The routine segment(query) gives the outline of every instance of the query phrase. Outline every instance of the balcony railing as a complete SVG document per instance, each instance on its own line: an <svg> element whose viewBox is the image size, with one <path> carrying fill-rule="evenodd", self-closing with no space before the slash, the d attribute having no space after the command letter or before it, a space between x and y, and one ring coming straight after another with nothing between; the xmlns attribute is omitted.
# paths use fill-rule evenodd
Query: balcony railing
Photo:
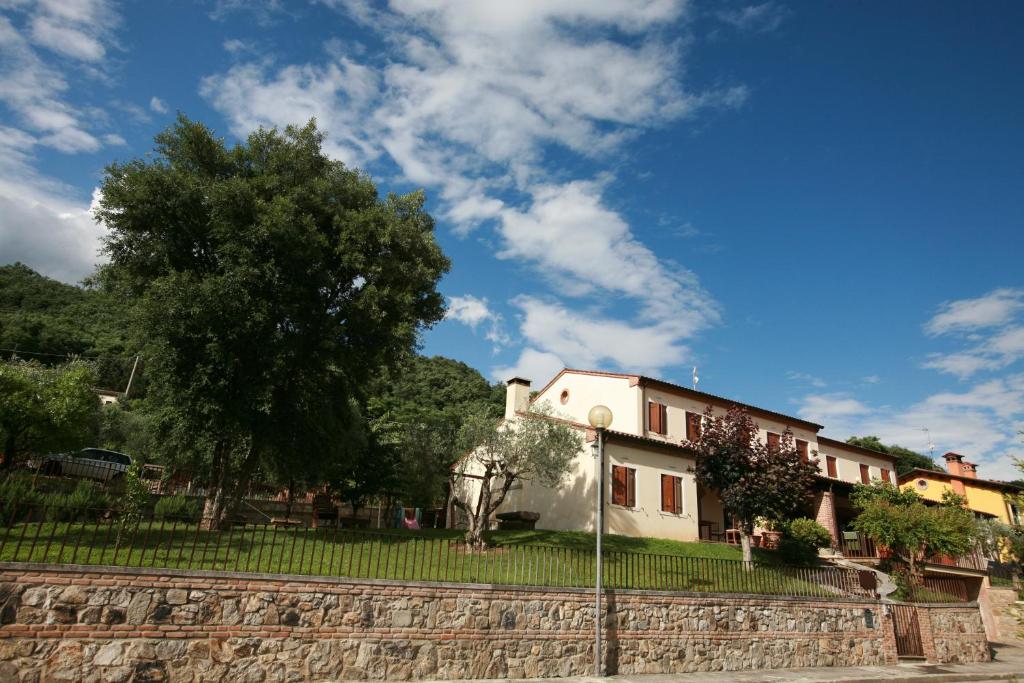
<svg viewBox="0 0 1024 683"><path fill-rule="evenodd" d="M962 556L935 555L925 560L926 564L934 566L951 567L962 569L981 571L987 571L988 565L988 560L979 551L975 551Z"/></svg>
<svg viewBox="0 0 1024 683"><path fill-rule="evenodd" d="M855 536L857 537L843 538L839 539L837 547L844 557L851 559L871 559L878 558L879 554L873 541L865 536Z"/></svg>

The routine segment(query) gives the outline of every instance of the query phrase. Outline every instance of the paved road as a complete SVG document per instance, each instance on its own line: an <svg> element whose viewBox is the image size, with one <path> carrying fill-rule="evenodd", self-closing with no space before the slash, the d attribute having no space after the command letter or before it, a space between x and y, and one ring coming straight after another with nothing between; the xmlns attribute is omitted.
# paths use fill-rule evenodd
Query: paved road
<svg viewBox="0 0 1024 683"><path fill-rule="evenodd" d="M1024 648L995 645L995 661L981 664L939 665L905 662L896 666L876 667L826 668L673 674L614 676L605 678L583 677L567 679L532 679L528 681L511 681L507 683L874 683L878 681L889 683L965 683L969 681L977 683L988 683L992 681L1017 681L1024 683Z"/></svg>

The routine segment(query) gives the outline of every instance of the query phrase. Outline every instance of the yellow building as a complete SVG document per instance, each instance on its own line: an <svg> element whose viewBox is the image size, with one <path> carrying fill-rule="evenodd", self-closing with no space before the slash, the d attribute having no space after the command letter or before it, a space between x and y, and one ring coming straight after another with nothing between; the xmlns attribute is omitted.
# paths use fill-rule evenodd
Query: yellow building
<svg viewBox="0 0 1024 683"><path fill-rule="evenodd" d="M1020 525L1022 521L1020 510L1006 500L1005 493L1022 493L1021 487L1004 482L978 479L975 464L963 460L963 456L950 452L943 456L947 464L947 472L916 469L899 477L899 484L902 489L915 491L927 501L940 502L945 492L950 491L965 498L969 509L982 516L996 519L1007 524Z"/></svg>

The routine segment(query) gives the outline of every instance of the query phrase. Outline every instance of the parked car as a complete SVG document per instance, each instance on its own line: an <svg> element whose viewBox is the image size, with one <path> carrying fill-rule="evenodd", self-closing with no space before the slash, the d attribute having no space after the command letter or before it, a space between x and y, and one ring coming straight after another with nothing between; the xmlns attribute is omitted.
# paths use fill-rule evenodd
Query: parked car
<svg viewBox="0 0 1024 683"><path fill-rule="evenodd" d="M96 448L87 448L77 452L50 454L42 457L37 464L30 463L38 468L42 474L57 476L66 476L86 478L107 482L121 479L132 463L132 457L122 453Z"/></svg>

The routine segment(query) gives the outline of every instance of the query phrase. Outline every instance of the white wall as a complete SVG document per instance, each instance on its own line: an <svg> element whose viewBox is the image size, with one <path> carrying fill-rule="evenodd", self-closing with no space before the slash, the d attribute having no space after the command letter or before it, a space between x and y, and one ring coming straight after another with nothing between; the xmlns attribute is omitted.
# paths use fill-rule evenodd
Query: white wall
<svg viewBox="0 0 1024 683"><path fill-rule="evenodd" d="M607 470L606 475L606 532L631 536L644 536L682 540L698 540L698 504L696 483L693 471L694 459L615 443L606 445ZM636 486L635 507L631 508L612 504L612 465L621 465L636 469ZM678 515L661 511L661 473L682 477L682 513Z"/></svg>
<svg viewBox="0 0 1024 683"><path fill-rule="evenodd" d="M881 472L882 468L890 470L890 479L893 484L897 483L894 463L882 457L874 457L859 452L854 449L828 443L819 443L820 470L823 476L827 476L827 469L826 456L832 456L836 458L837 472L837 479L847 482L856 483L861 483L860 464L866 464L869 468L869 476L872 481L882 479Z"/></svg>
<svg viewBox="0 0 1024 683"><path fill-rule="evenodd" d="M567 372L560 377L549 387L535 398L535 402L547 401L559 416L584 424L588 424L588 414L591 408L599 404L606 405L612 412L613 418L611 430L639 435L642 423L640 419L640 399L641 389L637 386L629 387L629 378L581 374ZM561 399L563 391L568 392L564 404Z"/></svg>

